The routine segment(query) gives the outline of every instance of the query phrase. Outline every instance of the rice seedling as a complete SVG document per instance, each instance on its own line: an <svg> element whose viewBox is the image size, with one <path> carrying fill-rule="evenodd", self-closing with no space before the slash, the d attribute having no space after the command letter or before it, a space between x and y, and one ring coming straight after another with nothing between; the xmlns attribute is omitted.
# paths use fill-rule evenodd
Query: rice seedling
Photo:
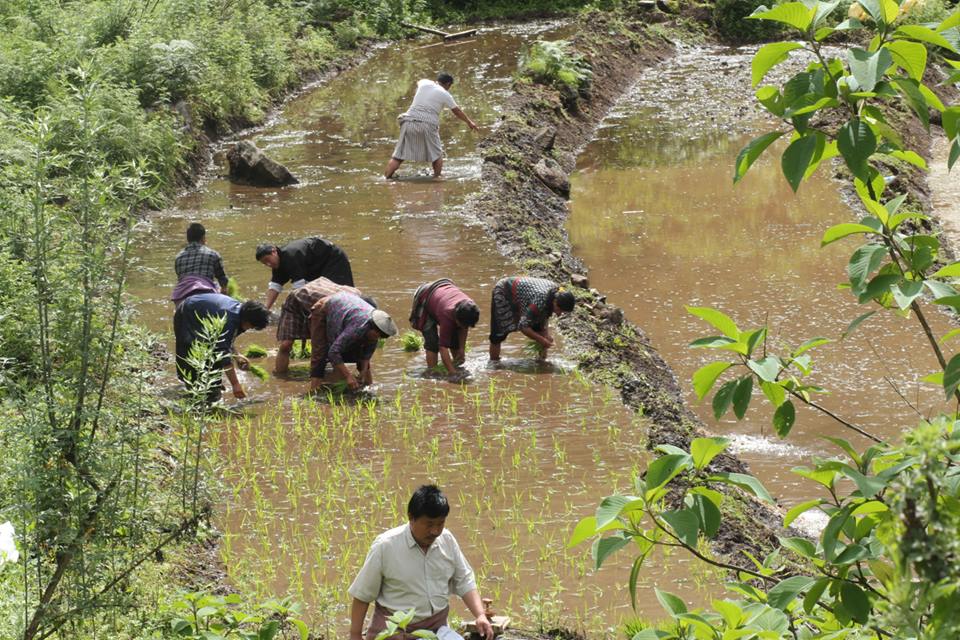
<svg viewBox="0 0 960 640"><path fill-rule="evenodd" d="M424 338L419 333L412 331L406 331L400 338L400 343L403 350L407 352L418 352L424 347Z"/></svg>
<svg viewBox="0 0 960 640"><path fill-rule="evenodd" d="M248 370L251 374L255 376L262 381L267 381L270 377L270 375L265 368L259 365L254 364L250 364Z"/></svg>
<svg viewBox="0 0 960 640"><path fill-rule="evenodd" d="M605 408L575 380L551 377L553 394L525 379L519 384L499 375L495 381L481 387L424 386L413 380L403 382L392 396L379 401L344 398L341 380L338 393L282 399L259 416L237 418L211 437L225 459L226 505L220 519L229 541L221 550L231 579L241 588L265 595L273 591L294 590L306 600L306 620L328 626L330 636L347 631L347 611L328 594L345 592L362 562L371 542L382 531L406 521L405 508L412 487L433 480L445 488L454 508L448 521L477 572L482 593L493 596L505 613L522 617L519 604L557 583L570 591L552 591L569 612L583 599L586 612L604 612L608 625L630 612L628 605L614 611L612 602L627 603L629 598L613 599L617 575L584 576L591 566L584 548L565 548L573 522L595 510L594 496L630 479L627 471L646 455L636 436L641 427L618 403ZM586 415L589 425L617 423L622 438L614 444L607 429L581 428ZM604 579L603 590L592 593L585 584ZM537 448L541 438L549 438L549 446Z"/></svg>
<svg viewBox="0 0 960 640"><path fill-rule="evenodd" d="M243 353L246 357L251 358L263 358L267 356L267 351L266 347L263 347L258 344L251 344Z"/></svg>
<svg viewBox="0 0 960 640"><path fill-rule="evenodd" d="M312 352L312 342L309 340L300 340L294 342L291 352L291 358L296 359L307 359L311 358Z"/></svg>
<svg viewBox="0 0 960 640"><path fill-rule="evenodd" d="M237 281L232 277L228 277L227 285L224 292L226 295L237 300L242 300Z"/></svg>
<svg viewBox="0 0 960 640"><path fill-rule="evenodd" d="M533 340L528 340L523 348L523 353L528 357L539 359L543 359L546 357L547 351L545 347L540 343Z"/></svg>

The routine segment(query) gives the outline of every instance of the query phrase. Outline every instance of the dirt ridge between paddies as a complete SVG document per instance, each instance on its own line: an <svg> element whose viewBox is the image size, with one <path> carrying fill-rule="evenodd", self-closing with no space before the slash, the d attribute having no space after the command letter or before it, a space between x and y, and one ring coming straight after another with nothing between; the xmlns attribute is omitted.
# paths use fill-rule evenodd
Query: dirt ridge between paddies
<svg viewBox="0 0 960 640"><path fill-rule="evenodd" d="M567 176L575 169L576 155L590 142L598 125L645 69L673 55L674 45L660 34L681 29L671 16L651 10L620 14L593 12L581 17L577 34L569 45L591 63L592 77L589 91L572 100L569 93L522 79L516 81L498 128L479 144L483 162L481 190L467 201L466 210L483 222L502 253L516 262L523 272L565 283L579 299L576 309L557 323L566 348L576 356L580 369L593 380L617 388L624 403L649 419L648 448L666 444L688 449L691 439L709 435L705 426L685 403L676 375L651 344L641 328L625 319L622 309L606 303L603 293L579 285L585 267L574 255L565 227L569 212L563 188L549 187L542 177L544 163L560 168ZM720 487L727 495L724 523L713 543L713 551L737 566L752 566L742 550L762 555L777 546L776 536L782 533L782 513L735 489ZM747 466L734 456L726 455L716 458L711 470L745 472Z"/></svg>

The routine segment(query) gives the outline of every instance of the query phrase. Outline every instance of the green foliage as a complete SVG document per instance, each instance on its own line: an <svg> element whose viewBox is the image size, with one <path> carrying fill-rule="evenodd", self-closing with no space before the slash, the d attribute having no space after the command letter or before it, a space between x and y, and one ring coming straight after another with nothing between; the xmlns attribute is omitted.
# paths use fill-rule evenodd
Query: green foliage
<svg viewBox="0 0 960 640"><path fill-rule="evenodd" d="M235 279L231 276L232 277L228 277L227 285L224 293L229 296L239 301L243 301L239 290L239 286Z"/></svg>
<svg viewBox="0 0 960 640"><path fill-rule="evenodd" d="M531 78L536 82L552 86L559 89L565 88L574 92L579 92L588 88L592 75L591 67L582 55L571 50L569 43L563 40L552 41L538 40L522 55L520 73Z"/></svg>
<svg viewBox="0 0 960 640"><path fill-rule="evenodd" d="M756 42L768 40L777 36L783 31L774 25L747 21L743 20L759 7L765 4L764 0L715 0L712 15L713 25L717 35L726 40L734 42Z"/></svg>
<svg viewBox="0 0 960 640"><path fill-rule="evenodd" d="M247 358L260 358L265 357L269 354L266 348L258 344L250 344L247 348L244 354Z"/></svg>
<svg viewBox="0 0 960 640"><path fill-rule="evenodd" d="M299 341L295 341L292 348L290 357L294 359L310 359L312 352L312 342L309 340L301 340Z"/></svg>
<svg viewBox="0 0 960 640"><path fill-rule="evenodd" d="M264 367L254 364L250 364L249 369L250 373L255 376L262 381L267 381L270 377L270 375Z"/></svg>
<svg viewBox="0 0 960 640"><path fill-rule="evenodd" d="M407 352L416 352L421 350L424 345L424 338L417 332L411 331L407 331L400 337L400 341L402 349Z"/></svg>
<svg viewBox="0 0 960 640"><path fill-rule="evenodd" d="M823 389L812 382L814 351L863 327L875 311L862 314L837 338L813 337L783 348L769 342L767 326L742 329L729 315L710 307L687 307L688 312L709 324L714 333L690 344L724 356L697 369L692 381L698 399L711 398L717 420L732 410L738 420L745 417L757 388L774 409L772 423L780 437L788 437L801 405L820 412L875 443L862 451L840 437L824 437L843 453L792 471L813 483L823 496L798 505L785 514L784 527L808 510L820 510L828 521L817 540L783 536L774 550L761 561L748 554L752 568L728 564L700 553L704 542L715 538L723 523L724 494L735 488L766 502L773 499L752 476L713 470L712 461L728 444L721 438L695 438L687 451L671 445L655 447L659 455L636 481L633 494L605 497L593 515L581 520L571 536L570 545L595 537L592 554L597 568L621 548L639 549L628 584L635 602L638 571L658 546L681 547L706 562L733 572L732 599L714 600L709 611L690 611L679 597L659 590L656 596L672 620L669 628L640 630L633 640L738 637L826 639L845 637L947 638L960 634L960 541L960 424L955 413L924 420L898 443L886 442L816 402ZM960 156L960 107L946 105L923 83L930 49L956 52L949 35L960 23L960 11L936 25L909 24L910 12L921 8L910 1L864 0L861 19L834 20L835 2L785 2L757 9L751 20L771 22L791 29L817 59L781 85L760 86L755 97L782 125L748 144L736 160L734 182L781 136L790 139L780 158L784 177L795 191L827 159L841 159L865 213L857 223L839 223L824 232L822 246L855 236L861 240L849 259L844 286L858 302L916 319L942 367L925 378L941 387L947 399L960 398L960 354L950 356L926 328L923 293L938 304L960 309L960 262L944 264L939 237L924 230L925 215L907 205L907 194L888 194L883 173L902 167L925 171L924 158L907 147L888 115L892 105L904 105L928 128L930 109L940 112L953 151L948 166ZM752 62L753 86L761 85L768 72L800 48L793 40L761 46ZM835 33L867 29L857 41L870 44L829 51L822 44Z"/></svg>
<svg viewBox="0 0 960 640"><path fill-rule="evenodd" d="M540 342L528 339L523 348L523 353L529 357L541 359L545 357L547 350Z"/></svg>
<svg viewBox="0 0 960 640"><path fill-rule="evenodd" d="M412 609L408 611L399 611L395 612L387 619L386 628L377 635L374 640L385 640L393 636L399 632L403 636L409 635L426 640L436 640L437 636L434 632L427 630L419 630L408 633L406 633L407 626L412 622L416 614L416 610Z"/></svg>
<svg viewBox="0 0 960 640"><path fill-rule="evenodd" d="M167 605L165 613L166 623L163 630L164 637L192 640L209 640L214 637L226 640L307 640L310 636L309 627L299 618L302 614L300 603L292 603L289 599L279 600L270 600L255 606L247 605L239 595L216 596L208 593L199 592L182 595Z"/></svg>

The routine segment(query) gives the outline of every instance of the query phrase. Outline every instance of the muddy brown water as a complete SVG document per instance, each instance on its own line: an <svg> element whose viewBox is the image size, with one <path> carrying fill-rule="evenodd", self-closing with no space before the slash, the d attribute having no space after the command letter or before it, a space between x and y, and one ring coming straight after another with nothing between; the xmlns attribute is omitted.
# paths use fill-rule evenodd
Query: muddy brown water
<svg viewBox="0 0 960 640"><path fill-rule="evenodd" d="M853 319L869 310L836 286L846 281L845 265L854 246L852 239L820 249L820 238L828 226L853 219L824 167L794 195L781 173L778 153L768 153L737 187L732 184L734 160L745 142L774 126L743 105L750 95L750 51L690 50L647 73L604 122L594 142L581 154L573 180L569 231L575 254L588 266L590 281L642 328L685 385L687 399L711 429L734 438L734 448L772 492L788 505L819 496L814 486L790 471L815 457L841 453L820 436L848 438L862 450L870 442L811 409L798 409L796 424L788 440L780 440L770 428L770 412L756 409L764 403L758 389L745 420L715 420L708 400L698 403L690 381L693 371L723 354L688 348L691 341L717 332L685 311L684 305L715 307L730 315L743 330L768 323L772 344L797 345L814 336L839 337ZM901 430L944 408L942 391L919 380L939 367L916 322L880 312L846 340L814 350L815 373L807 379L832 391L818 402L878 437L895 440ZM944 315L934 310L927 313L938 337L952 328Z"/></svg>
<svg viewBox="0 0 960 640"><path fill-rule="evenodd" d="M497 607L524 628L563 625L606 634L631 615L625 586L632 558L627 554L595 573L587 545L567 550L564 545L578 519L593 512L603 495L628 490L632 478L645 464L643 425L608 390L583 383L559 351L545 366L526 357L516 335L505 345L503 367L489 368L486 353L490 286L513 270L478 226L458 216L458 206L478 185L480 159L474 150L477 136L447 114L440 129L448 152L444 182L429 181L427 165L402 166L400 182L385 182L380 176L397 134L396 116L408 106L416 80L444 68L458 79L452 91L466 112L484 128L494 126L514 73L520 48L539 34L555 34L555 24L494 29L471 41L445 46L422 42L390 46L375 53L369 61L289 103L272 123L250 137L302 180L299 185L281 190L237 186L215 176L146 223L137 240L135 274L131 288L144 326L168 336L173 307L167 299L175 280L171 264L190 220L205 223L209 244L223 255L227 272L238 280L242 295L262 299L270 272L253 259L257 242L278 243L316 233L333 240L349 253L357 285L375 297L406 331L411 294L421 282L449 276L477 300L485 315L468 340L470 378L461 386L425 376L422 354L406 354L394 339L374 357L376 402L344 406L306 403L304 375L262 382L241 373L249 395L242 418L217 426L211 438L220 453L225 492L218 523L224 532L222 555L231 581L262 596L289 593L306 603L306 617L324 632L343 633L347 626L347 588L375 534L404 521L405 504L411 490L424 481L438 481L446 488L454 507L449 523L478 572L482 594L495 596ZM657 558L641 576L639 613L651 617L661 615L652 590L655 583L694 602L706 602L719 579L694 568L685 557ZM253 343L275 349L272 329L240 337L240 350ZM176 394L171 365L168 395ZM463 617L466 609L457 601L454 612ZM272 369L272 355L260 364Z"/></svg>

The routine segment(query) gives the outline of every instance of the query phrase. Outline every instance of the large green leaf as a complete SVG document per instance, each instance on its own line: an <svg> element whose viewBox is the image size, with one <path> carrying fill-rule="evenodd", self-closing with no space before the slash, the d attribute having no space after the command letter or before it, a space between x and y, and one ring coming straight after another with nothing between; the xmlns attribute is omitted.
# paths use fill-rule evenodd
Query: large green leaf
<svg viewBox="0 0 960 640"><path fill-rule="evenodd" d="M960 10L956 11L941 22L935 30L940 33L956 27L960 27Z"/></svg>
<svg viewBox="0 0 960 640"><path fill-rule="evenodd" d="M600 569L604 561L613 553L627 545L632 539L628 534L616 534L614 535L602 538L595 541L592 549L595 562L595 569Z"/></svg>
<svg viewBox="0 0 960 640"><path fill-rule="evenodd" d="M692 508L698 518L700 529L707 538L713 538L716 534L721 523L721 512L714 502L702 495L692 495L693 504Z"/></svg>
<svg viewBox="0 0 960 640"><path fill-rule="evenodd" d="M746 145L739 153L735 163L735 172L733 180L735 184L742 179L750 167L763 152L766 148L786 132L776 131L759 136Z"/></svg>
<svg viewBox="0 0 960 640"><path fill-rule="evenodd" d="M952 166L960 159L960 137L957 137L952 144L949 155L948 162L948 171L952 170Z"/></svg>
<svg viewBox="0 0 960 640"><path fill-rule="evenodd" d="M803 48L802 44L794 42L776 42L763 45L754 56L751 64L752 70L752 86L756 87L771 68L780 63L788 59L790 51Z"/></svg>
<svg viewBox="0 0 960 640"><path fill-rule="evenodd" d="M804 611L808 614L812 612L817 605L822 594L831 583L831 579L827 577L824 577L817 580L815 584L809 588L803 601Z"/></svg>
<svg viewBox="0 0 960 640"><path fill-rule="evenodd" d="M830 2L824 1L818 1L816 4L816 12L813 21L813 26L815 27L819 26L824 19L831 13L833 12L840 3L840 0L834 0Z"/></svg>
<svg viewBox="0 0 960 640"><path fill-rule="evenodd" d="M927 58L927 52L926 47L922 44L914 42L900 40L885 43L883 48L889 51L892 56L894 62L906 72L909 77L917 81L921 81L926 68Z"/></svg>
<svg viewBox="0 0 960 640"><path fill-rule="evenodd" d="M722 482L734 485L750 493L760 499L769 503L773 503L773 498L756 478L745 474L729 472L723 472L710 476L709 480L713 481Z"/></svg>
<svg viewBox="0 0 960 640"><path fill-rule="evenodd" d="M890 80L896 88L906 99L908 104L920 120L926 130L929 131L929 114L927 101L919 89L918 81L912 78L898 77Z"/></svg>
<svg viewBox="0 0 960 640"><path fill-rule="evenodd" d="M781 383L772 383L761 381L760 385L763 393L774 407L779 407L785 400L786 396L786 392Z"/></svg>
<svg viewBox="0 0 960 640"><path fill-rule="evenodd" d="M722 362L714 362L706 365L697 370L693 375L692 380L695 392L699 400L702 400L712 388L719 376L730 367L733 366L732 363Z"/></svg>
<svg viewBox="0 0 960 640"><path fill-rule="evenodd" d="M761 6L747 18L774 21L791 26L801 31L805 31L810 27L816 12L816 8L808 8L803 2L788 2L776 6L771 9Z"/></svg>
<svg viewBox="0 0 960 640"><path fill-rule="evenodd" d="M811 559L816 556L816 546L809 539L800 537L779 537L778 539L782 547L794 552L802 557Z"/></svg>
<svg viewBox="0 0 960 640"><path fill-rule="evenodd" d="M604 527L615 520L628 505L634 506L640 500L634 496L615 495L605 497L597 509L595 517L596 520L595 525L598 529Z"/></svg>
<svg viewBox="0 0 960 640"><path fill-rule="evenodd" d="M838 544L842 544L839 538L840 533L850 516L850 506L845 506L834 513L828 522L821 535L821 542L825 556L828 561L832 561L836 556L835 550Z"/></svg>
<svg viewBox="0 0 960 640"><path fill-rule="evenodd" d="M834 559L833 564L840 566L851 564L863 560L869 556L869 550L860 544L852 544L848 546Z"/></svg>
<svg viewBox="0 0 960 640"><path fill-rule="evenodd" d="M943 111L942 116L942 125L948 139L953 139L960 135L960 106L951 106Z"/></svg>
<svg viewBox="0 0 960 640"><path fill-rule="evenodd" d="M884 258L887 254L887 250L884 245L876 244L867 244L860 247L853 253L847 266L847 272L851 285L856 288L864 285L867 281L872 273L878 269Z"/></svg>
<svg viewBox="0 0 960 640"><path fill-rule="evenodd" d="M946 398L948 399L955 393L960 382L960 354L955 354L948 363L944 371L943 386Z"/></svg>
<svg viewBox="0 0 960 640"><path fill-rule="evenodd" d="M877 84L883 77L886 71L893 63L893 55L884 49L872 52L857 48L851 48L846 55L850 69L859 86L860 91L872 92Z"/></svg>
<svg viewBox="0 0 960 640"><path fill-rule="evenodd" d="M753 377L748 375L740 379L734 392L732 402L735 414L738 420L742 420L745 414L751 400L753 385Z"/></svg>
<svg viewBox="0 0 960 640"><path fill-rule="evenodd" d="M691 442L690 451L694 466L698 470L703 469L710 463L714 457L726 449L730 441L728 438L718 437L710 437L708 438L696 438Z"/></svg>
<svg viewBox="0 0 960 640"><path fill-rule="evenodd" d="M781 158L781 165L783 173L794 192L796 192L806 173L818 146L818 138L824 137L821 133L816 132L799 138L793 141L784 152Z"/></svg>
<svg viewBox="0 0 960 640"><path fill-rule="evenodd" d="M738 380L730 380L719 388L712 401L712 407L715 418L718 420L726 413L729 408L738 384Z"/></svg>
<svg viewBox="0 0 960 640"><path fill-rule="evenodd" d="M909 308L915 299L921 295L923 290L923 281L915 281L901 280L899 283L891 288L894 299L901 310L905 310Z"/></svg>
<svg viewBox="0 0 960 640"><path fill-rule="evenodd" d="M868 161L871 155L876 151L877 143L875 136L869 125L858 118L853 118L840 129L837 139L838 148L852 174L864 182L868 182L870 178Z"/></svg>
<svg viewBox="0 0 960 640"><path fill-rule="evenodd" d="M869 598L864 590L855 584L849 582L845 582L841 585L840 592L840 600L843 606L852 618L861 624L866 624L870 617L871 607Z"/></svg>
<svg viewBox="0 0 960 640"><path fill-rule="evenodd" d="M850 323L841 336L841 341L852 335L857 328L865 321L875 314L876 310L865 313L855 319Z"/></svg>
<svg viewBox="0 0 960 640"><path fill-rule="evenodd" d="M936 31L920 25L901 25L894 34L895 37L901 37L928 43L956 52L955 46Z"/></svg>
<svg viewBox="0 0 960 640"><path fill-rule="evenodd" d="M658 600L665 610L672 616L682 613L687 613L687 608L683 601L678 597L668 592L655 588L655 593Z"/></svg>
<svg viewBox="0 0 960 640"><path fill-rule="evenodd" d="M696 513L691 509L681 509L661 513L661 517L667 522L674 533L683 543L696 549L700 526L700 521Z"/></svg>
<svg viewBox="0 0 960 640"><path fill-rule="evenodd" d="M773 607L782 610L786 610L787 606L803 591L816 581L816 578L805 576L794 576L781 581L768 592L768 604Z"/></svg>
<svg viewBox="0 0 960 640"><path fill-rule="evenodd" d="M677 475L688 467L692 460L689 455L672 454L660 457L649 465L645 476L646 490L650 490L658 488L664 485Z"/></svg>
<svg viewBox="0 0 960 640"><path fill-rule="evenodd" d="M719 330L726 336L734 340L739 340L740 332L736 324L727 315L720 311L709 307L701 307L685 306L687 312L706 321Z"/></svg>
<svg viewBox="0 0 960 640"><path fill-rule="evenodd" d="M851 235L862 233L876 233L877 230L866 225L854 223L842 223L833 226L827 229L821 241L821 247L826 246L838 240Z"/></svg>
<svg viewBox="0 0 960 640"><path fill-rule="evenodd" d="M775 356L768 356L757 361L749 360L745 364L764 381L769 382L775 382L782 369L782 365L780 359Z"/></svg>
<svg viewBox="0 0 960 640"><path fill-rule="evenodd" d="M803 502L789 509L784 519L783 526L786 527L790 526L797 517L813 508L825 503L825 500L821 498L817 498Z"/></svg>
<svg viewBox="0 0 960 640"><path fill-rule="evenodd" d="M794 424L796 418L794 405L791 400L787 400L776 409L773 418L773 425L779 437L784 438L788 435Z"/></svg>

